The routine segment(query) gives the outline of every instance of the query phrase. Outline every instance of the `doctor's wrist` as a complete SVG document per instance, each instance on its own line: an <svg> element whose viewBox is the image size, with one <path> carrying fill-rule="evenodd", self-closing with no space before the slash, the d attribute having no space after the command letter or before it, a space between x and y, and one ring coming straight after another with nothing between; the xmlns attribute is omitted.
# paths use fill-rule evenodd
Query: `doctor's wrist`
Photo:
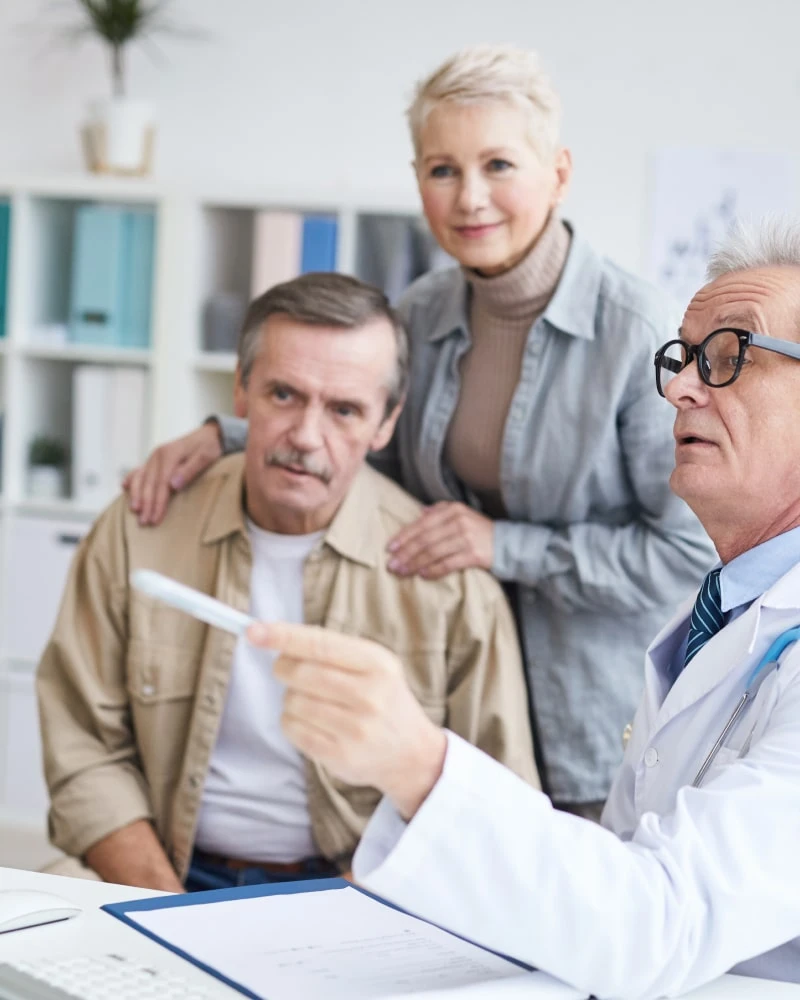
<svg viewBox="0 0 800 1000"><path fill-rule="evenodd" d="M431 724L425 729L404 761L402 767L384 783L383 791L406 822L412 819L434 788L442 774L447 751L447 738L443 730Z"/></svg>

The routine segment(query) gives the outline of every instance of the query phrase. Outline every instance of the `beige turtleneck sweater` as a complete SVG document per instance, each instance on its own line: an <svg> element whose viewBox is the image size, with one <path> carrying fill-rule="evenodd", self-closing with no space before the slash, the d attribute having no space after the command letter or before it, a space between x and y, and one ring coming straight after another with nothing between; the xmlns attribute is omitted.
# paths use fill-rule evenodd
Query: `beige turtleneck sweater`
<svg viewBox="0 0 800 1000"><path fill-rule="evenodd" d="M460 361L461 390L446 441L445 458L457 476L477 494L485 511L492 516L501 517L506 514L500 492L500 465L503 435L508 411L519 379L523 354L529 331L552 297L564 267L570 244L570 233L562 222L553 215L528 255L510 270L498 276L486 277L464 268L464 275L470 287L469 317L472 346Z"/></svg>

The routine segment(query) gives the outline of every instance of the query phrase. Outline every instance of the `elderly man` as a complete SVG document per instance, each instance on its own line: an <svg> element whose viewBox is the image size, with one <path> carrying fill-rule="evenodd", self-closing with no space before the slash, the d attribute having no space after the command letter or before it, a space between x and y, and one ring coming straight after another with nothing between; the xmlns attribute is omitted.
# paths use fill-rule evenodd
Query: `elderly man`
<svg viewBox="0 0 800 1000"><path fill-rule="evenodd" d="M279 728L284 690L271 671L271 655L128 589L129 574L137 568L156 569L267 621L305 622L369 638L396 648L415 700L437 731L444 724L515 770L525 781L536 782L521 661L512 619L500 587L488 574L476 569L438 581L398 578L385 569L384 548L397 529L418 517L419 504L364 463L368 451L382 447L391 436L404 396L408 365L406 334L380 291L341 275L308 275L272 289L251 305L241 334L235 394L236 410L251 421L247 454L226 461L179 496L159 528L141 528L122 496L101 516L76 557L58 621L37 673L53 842L106 880L174 891L331 874L347 869L362 829L381 796L372 787L344 782L300 756Z"/></svg>
<svg viewBox="0 0 800 1000"><path fill-rule="evenodd" d="M354 875L367 888L424 917L602 997L654 997L687 991L727 971L800 981L800 596L800 226L775 225L733 234L711 261L708 284L692 299L678 335L655 354L657 387L675 409L675 466L670 485L694 510L716 545L722 563L708 575L697 596L653 641L646 656L644 695L600 826L554 811L546 798L455 736L434 727L409 696L400 665L389 651L355 640L287 625L252 626L251 641L283 652L275 670L288 686L283 727L294 744L343 780L374 785L386 794L355 855Z"/></svg>

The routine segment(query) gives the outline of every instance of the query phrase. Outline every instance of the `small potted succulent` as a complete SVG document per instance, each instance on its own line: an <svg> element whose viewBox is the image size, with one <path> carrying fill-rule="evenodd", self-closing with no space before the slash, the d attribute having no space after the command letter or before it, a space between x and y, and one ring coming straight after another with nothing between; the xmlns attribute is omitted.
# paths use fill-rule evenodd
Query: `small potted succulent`
<svg viewBox="0 0 800 1000"><path fill-rule="evenodd" d="M176 29L166 20L165 11L171 0L73 0L79 9L81 20L68 32L75 38L94 36L107 46L110 61L112 92L110 97L93 101L90 110L90 118L83 130L84 147L89 167L93 171L126 174L146 174L150 172L155 129L154 110L148 102L134 99L127 95L126 56L131 44L165 32L176 33Z"/></svg>
<svg viewBox="0 0 800 1000"><path fill-rule="evenodd" d="M60 439L40 434L31 441L28 458L28 495L33 498L44 499L62 498L66 493L66 477L69 452L67 447Z"/></svg>

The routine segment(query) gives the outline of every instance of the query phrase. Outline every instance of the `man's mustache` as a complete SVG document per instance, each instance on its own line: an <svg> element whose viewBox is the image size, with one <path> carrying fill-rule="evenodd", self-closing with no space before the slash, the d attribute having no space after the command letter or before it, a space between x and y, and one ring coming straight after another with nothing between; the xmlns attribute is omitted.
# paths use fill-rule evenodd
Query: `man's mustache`
<svg viewBox="0 0 800 1000"><path fill-rule="evenodd" d="M304 473L314 476L327 485L332 477L332 470L325 463L315 460L306 453L295 449L277 450L269 454L266 459L266 465L294 470L301 469Z"/></svg>

